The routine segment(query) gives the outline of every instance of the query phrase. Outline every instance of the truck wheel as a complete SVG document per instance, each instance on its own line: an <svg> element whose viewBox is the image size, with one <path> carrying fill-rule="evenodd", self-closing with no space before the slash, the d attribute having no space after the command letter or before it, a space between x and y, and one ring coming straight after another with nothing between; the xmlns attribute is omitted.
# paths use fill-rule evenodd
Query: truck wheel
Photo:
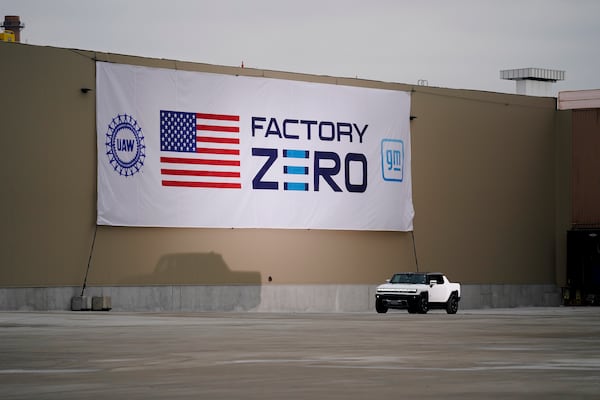
<svg viewBox="0 0 600 400"><path fill-rule="evenodd" d="M447 314L456 314L458 310L458 299L456 295L452 293L446 304L446 308Z"/></svg>
<svg viewBox="0 0 600 400"><path fill-rule="evenodd" d="M416 308L418 313L422 314L426 314L428 311L428 299L426 295L421 295L418 300L417 298Z"/></svg>
<svg viewBox="0 0 600 400"><path fill-rule="evenodd" d="M376 303L375 306L377 313L385 313L388 311L388 307L385 305L381 299L376 299Z"/></svg>

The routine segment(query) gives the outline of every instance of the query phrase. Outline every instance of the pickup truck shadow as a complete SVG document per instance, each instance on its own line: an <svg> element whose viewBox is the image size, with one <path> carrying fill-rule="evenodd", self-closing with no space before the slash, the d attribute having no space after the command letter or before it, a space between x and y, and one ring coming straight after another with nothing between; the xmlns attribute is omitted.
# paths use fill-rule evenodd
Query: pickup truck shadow
<svg viewBox="0 0 600 400"><path fill-rule="evenodd" d="M212 310L248 310L260 304L261 280L261 272L253 271L237 271L231 270L224 260L221 254L212 252L208 253L178 253L166 254L161 257L152 273L143 275L130 276L123 280L123 284L160 285L168 285L181 286L180 290L183 302L193 303L195 309Z"/></svg>

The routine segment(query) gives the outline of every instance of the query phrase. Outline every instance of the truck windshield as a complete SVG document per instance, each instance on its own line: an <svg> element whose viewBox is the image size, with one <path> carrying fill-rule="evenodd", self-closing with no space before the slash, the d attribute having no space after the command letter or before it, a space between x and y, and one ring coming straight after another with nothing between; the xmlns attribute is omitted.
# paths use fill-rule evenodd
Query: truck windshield
<svg viewBox="0 0 600 400"><path fill-rule="evenodd" d="M397 283L418 284L426 284L426 274L410 273L400 273L398 274L394 274L389 283Z"/></svg>

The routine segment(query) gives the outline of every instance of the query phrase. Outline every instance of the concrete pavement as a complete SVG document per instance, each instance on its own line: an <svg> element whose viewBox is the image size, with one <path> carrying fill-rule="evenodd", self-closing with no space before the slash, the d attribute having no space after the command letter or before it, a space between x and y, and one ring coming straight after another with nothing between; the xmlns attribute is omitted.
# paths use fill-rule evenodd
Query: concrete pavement
<svg viewBox="0 0 600 400"><path fill-rule="evenodd" d="M460 310L456 316L436 311L423 315L412 315L399 310L380 315L373 313L209 313L11 312L0 313L0 399L171 399L175 398L232 399L321 399L427 398L446 399L517 398L538 399L597 398L600 391L600 308L577 308L558 307L473 310Z"/></svg>

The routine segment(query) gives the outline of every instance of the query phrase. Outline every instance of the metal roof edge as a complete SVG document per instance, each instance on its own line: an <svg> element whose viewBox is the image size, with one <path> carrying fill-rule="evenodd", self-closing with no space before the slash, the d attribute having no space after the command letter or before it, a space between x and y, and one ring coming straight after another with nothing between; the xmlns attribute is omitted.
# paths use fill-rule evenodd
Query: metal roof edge
<svg viewBox="0 0 600 400"><path fill-rule="evenodd" d="M600 89L592 89L590 90L564 91L558 92L558 97L557 106L559 110L586 109L600 108Z"/></svg>

